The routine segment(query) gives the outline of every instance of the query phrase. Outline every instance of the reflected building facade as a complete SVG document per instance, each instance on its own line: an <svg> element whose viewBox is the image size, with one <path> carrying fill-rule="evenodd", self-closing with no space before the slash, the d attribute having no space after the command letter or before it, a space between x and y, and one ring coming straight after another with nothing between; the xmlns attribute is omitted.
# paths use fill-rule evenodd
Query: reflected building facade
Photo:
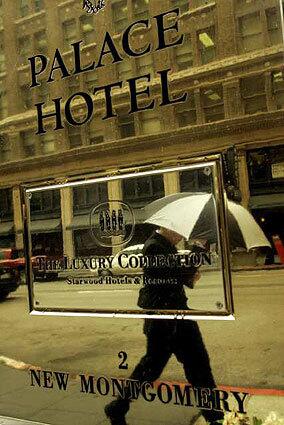
<svg viewBox="0 0 284 425"><path fill-rule="evenodd" d="M281 232L284 208L284 73L283 2L279 0L152 0L111 0L99 15L88 15L78 1L17 0L17 8L13 2L0 2L0 234L2 246L23 246L23 225L21 215L19 186L24 183L55 179L59 182L71 176L87 174L100 175L111 175L119 169L139 168L149 164L158 165L177 164L190 157L202 157L215 152L224 152L232 148L225 177L227 184L239 189L242 204L250 208L269 238L276 234L284 241ZM43 254L43 249L54 247L59 234L63 233L63 246L57 246L58 254L87 255L92 253L92 243L84 223L84 218L92 206L107 199L123 199L138 208L143 202L182 190L203 191L208 190L206 176L196 173L195 179L183 173L174 172L161 178L150 176L138 181L134 179L126 188L121 181L111 181L94 187L64 188L55 193L41 192L31 200L31 209L36 227L34 231L39 254ZM183 44L161 51L155 51L139 58L125 57L123 61L88 72L63 79L56 79L51 85L42 80L39 87L31 89L28 57L40 53L52 58L57 47L61 51L66 64L72 64L71 43L83 39L82 60L85 65L92 61L107 29L119 47L121 42L121 33L130 23L140 19L147 19L177 7L180 9L179 32L185 36ZM45 102L45 113L52 109L52 99L59 97L64 99L78 91L91 92L93 88L120 80L151 73L151 95L158 100L159 94L156 71L171 68L170 77L171 91L174 97L186 91L189 95L186 102L129 115L128 93L124 90L115 90L113 97L116 118L102 120L104 112L101 101L94 96L94 116L86 126L74 127L65 122L62 130L53 131L54 120L46 121L48 131L42 135L36 135L37 121L35 103ZM139 52L151 41L155 44L157 35L153 24L146 28L137 28L131 35L132 46ZM78 103L76 111L77 117L84 117L84 108Z"/></svg>

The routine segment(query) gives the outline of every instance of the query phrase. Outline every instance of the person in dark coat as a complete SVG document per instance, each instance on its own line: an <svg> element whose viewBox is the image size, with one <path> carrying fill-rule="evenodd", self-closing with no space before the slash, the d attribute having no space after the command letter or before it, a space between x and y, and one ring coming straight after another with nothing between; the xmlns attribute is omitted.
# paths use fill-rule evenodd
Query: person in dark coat
<svg viewBox="0 0 284 425"><path fill-rule="evenodd" d="M195 321L187 320L163 319L144 319L144 333L147 338L147 346L146 351L129 378L141 382L153 382L158 379L170 358L174 353L178 361L182 363L186 377L193 387L210 388L215 388L216 386L212 373L208 354L206 349L198 326ZM189 310L184 286L193 287L195 282L200 276L197 268L165 263L164 265L155 266L154 262L145 266L143 276L144 286L140 290L138 305L144 309L151 310ZM178 252L175 245L182 240L182 236L165 228L155 231L144 244L143 255L153 259L160 259L173 258ZM126 425L125 415L129 409L130 401L127 397L123 399L119 397L105 407L105 412L112 425ZM223 413L211 410L202 410L203 417L211 424L223 418Z"/></svg>

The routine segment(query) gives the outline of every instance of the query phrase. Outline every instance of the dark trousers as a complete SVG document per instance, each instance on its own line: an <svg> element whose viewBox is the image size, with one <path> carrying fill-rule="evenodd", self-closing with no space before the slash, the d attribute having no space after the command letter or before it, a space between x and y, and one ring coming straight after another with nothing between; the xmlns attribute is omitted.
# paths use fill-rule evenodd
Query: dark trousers
<svg viewBox="0 0 284 425"><path fill-rule="evenodd" d="M202 338L197 322L185 320L166 320L146 319L144 325L144 332L147 337L147 349L145 354L135 368L130 378L138 381L142 383L146 381L152 382L158 379L172 354L175 354L178 361L182 363L186 378L194 387L211 388L215 388L215 382L212 373L208 354L204 344ZM222 412L204 410L202 413L207 421L212 421L217 420L222 418ZM125 415L129 408L129 400L119 400Z"/></svg>

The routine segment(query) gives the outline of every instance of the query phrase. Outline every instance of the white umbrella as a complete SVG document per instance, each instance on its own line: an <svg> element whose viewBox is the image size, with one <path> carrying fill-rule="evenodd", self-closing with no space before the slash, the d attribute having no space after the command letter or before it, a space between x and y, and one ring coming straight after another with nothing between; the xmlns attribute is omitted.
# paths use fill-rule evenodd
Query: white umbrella
<svg viewBox="0 0 284 425"><path fill-rule="evenodd" d="M212 195L207 193L181 193L179 194L170 195L155 201L145 207L146 218L145 223L148 223L175 231L187 239L200 238L204 238L212 242L217 242L216 207L214 199ZM259 225L256 222L251 214L242 206L231 201L228 201L228 221L230 242L232 247L245 247L247 250L258 247L270 247L270 244Z"/></svg>

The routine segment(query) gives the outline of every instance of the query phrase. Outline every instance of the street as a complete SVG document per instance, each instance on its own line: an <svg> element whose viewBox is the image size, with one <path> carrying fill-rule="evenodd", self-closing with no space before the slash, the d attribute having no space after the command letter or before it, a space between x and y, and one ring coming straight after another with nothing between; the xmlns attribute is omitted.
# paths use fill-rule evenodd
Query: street
<svg viewBox="0 0 284 425"><path fill-rule="evenodd" d="M142 331L142 319L32 316L28 314L27 287L22 285L15 293L11 294L8 299L0 303L1 334L0 339L0 355L21 361L47 370L92 373L98 375L127 377L145 351L145 338ZM283 327L284 271L280 270L265 271L233 272L233 286L236 321L200 321L199 323L205 343L209 353L215 378L219 385L268 388L284 388L283 372L284 368L283 351L284 332ZM137 289L128 286L116 288L111 285L106 289L82 288L79 284L71 290L69 285L64 286L59 282L42 282L36 284L36 297L41 303L67 305L83 307L95 303L104 306L119 308L119 306L135 307L137 298ZM220 300L220 287L213 284L210 290L200 289L197 297L192 296L191 305L203 303L206 308ZM164 380L185 382L182 366L172 357L161 377ZM122 361L117 355L123 350L127 356L125 363L128 369L118 368Z"/></svg>

